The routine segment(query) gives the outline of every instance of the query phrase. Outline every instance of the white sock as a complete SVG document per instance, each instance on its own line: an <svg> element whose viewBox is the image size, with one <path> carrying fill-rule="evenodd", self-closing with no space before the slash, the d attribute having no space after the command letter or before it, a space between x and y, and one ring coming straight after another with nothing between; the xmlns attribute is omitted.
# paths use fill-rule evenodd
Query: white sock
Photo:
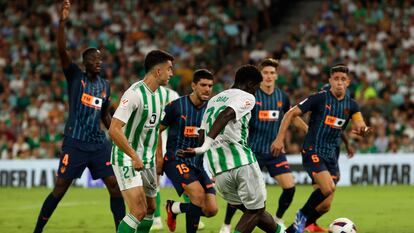
<svg viewBox="0 0 414 233"><path fill-rule="evenodd" d="M154 219L154 214L148 214L143 218L146 220L150 221Z"/></svg>
<svg viewBox="0 0 414 233"><path fill-rule="evenodd" d="M180 204L182 203L178 202L174 202L171 208L172 212L175 214L177 214L182 213L180 208Z"/></svg>
<svg viewBox="0 0 414 233"><path fill-rule="evenodd" d="M123 219L124 222L129 226L134 229L136 229L138 226L140 222L140 221L135 218L131 213L128 213Z"/></svg>

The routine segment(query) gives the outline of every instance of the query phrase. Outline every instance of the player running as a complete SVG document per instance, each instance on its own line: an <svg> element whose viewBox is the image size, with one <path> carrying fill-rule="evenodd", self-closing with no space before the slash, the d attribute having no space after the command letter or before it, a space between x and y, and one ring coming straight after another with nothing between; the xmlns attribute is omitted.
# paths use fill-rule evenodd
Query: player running
<svg viewBox="0 0 414 233"><path fill-rule="evenodd" d="M266 191L263 177L255 157L247 142L248 134L248 125L251 115L251 111L255 104L256 100L254 95L263 79L261 73L255 66L250 65L246 65L241 67L236 71L235 82L232 88L222 92L209 100L206 111L203 118L201 129L205 131L205 139L203 145L194 149L190 149L179 152L184 156L191 156L203 154L205 153L208 158L210 170L216 179L216 187L226 201L244 212L235 229L235 232L252 232L256 226L266 232L281 232L281 226L276 224L273 218L269 213L265 211Z"/></svg>
<svg viewBox="0 0 414 233"><path fill-rule="evenodd" d="M101 52L95 48L89 48L84 51L82 55L83 64L85 67L85 73L75 64L72 61L66 50L65 34L64 32L65 24L70 12L70 1L66 0L63 4L61 11L57 35L57 47L61 63L65 77L68 83L69 107L69 117L65 125L64 138L55 187L45 200L41 209L34 232L37 233L42 232L44 227L75 178L80 178L85 168L88 167L94 179L102 178L110 194L110 204L114 219L116 228L125 214L125 206L113 172L109 165L111 145L107 139L104 132L100 127L101 120L107 129L110 127L111 117L109 113L110 99L110 90L109 83L100 76L102 60Z"/></svg>
<svg viewBox="0 0 414 233"><path fill-rule="evenodd" d="M165 100L162 93L161 85L166 85L172 75L172 63L174 59L170 54L160 50L153 50L146 55L144 63L146 73L144 79L133 84L123 95L119 105L113 117L109 131L109 134L114 143L112 150L112 156L111 163L123 196L129 208L130 213L125 216L119 226L118 233L134 233L149 232L153 222L153 218L155 207L155 199L157 191L157 184L155 166L155 152L158 140L158 136L159 124Z"/></svg>
<svg viewBox="0 0 414 233"><path fill-rule="evenodd" d="M180 149L185 149L199 146L198 132L206 107L206 103L210 97L212 89L214 77L212 73L205 69L201 69L194 72L193 76L192 87L193 91L190 95L184 96L170 103L165 109L165 115L161 123L160 129L160 133L169 128L167 146L167 151L164 157L163 169L167 176L172 182L179 196L185 193L190 199L190 203L182 203L169 200L167 202L166 208L168 216L167 223L170 231L175 231L176 223L176 215L182 213L186 213L186 233L197 232L201 214L208 217L214 216L217 212L217 208L213 184L203 167L203 156L199 156L192 158L184 158L178 157L176 153ZM162 157L161 152L157 156Z"/></svg>
<svg viewBox="0 0 414 233"><path fill-rule="evenodd" d="M319 187L313 192L303 207L297 213L295 222L285 231L289 233L293 232L302 233L306 225L307 219L314 218L319 214L315 208L326 199L332 200L332 196L335 189L335 182L337 178L339 169L336 153L337 144L343 129L345 129L350 119L353 121L353 132L361 136L365 136L373 130L365 124L357 103L346 94L347 87L349 86L350 80L348 76L348 68L342 64L338 64L331 68L329 82L331 86L330 91L322 91L309 97L293 108L286 113L282 121L277 138L272 145L272 151L277 157L284 148L284 138L288 127L292 119L309 111L312 112L309 124L309 131L306 136L303 146L302 154L303 164L304 168Z"/></svg>

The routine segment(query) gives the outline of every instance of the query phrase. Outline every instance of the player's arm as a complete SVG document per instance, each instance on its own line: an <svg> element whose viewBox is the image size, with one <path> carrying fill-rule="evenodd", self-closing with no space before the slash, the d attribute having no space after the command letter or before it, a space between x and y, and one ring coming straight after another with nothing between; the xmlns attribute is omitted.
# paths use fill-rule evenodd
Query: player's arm
<svg viewBox="0 0 414 233"><path fill-rule="evenodd" d="M137 170L142 170L144 166L142 161L138 156L135 151L130 145L125 135L122 130L125 124L124 122L114 117L111 122L108 134L113 141L116 146L117 146L126 154L132 159L134 168Z"/></svg>
<svg viewBox="0 0 414 233"><path fill-rule="evenodd" d="M60 58L61 64L64 69L67 69L71 63L71 59L69 55L66 50L65 28L65 23L67 18L68 18L70 11L70 2L69 0L65 0L62 7L60 12L60 16L57 34L57 47Z"/></svg>
<svg viewBox="0 0 414 233"><path fill-rule="evenodd" d="M108 130L110 127L111 122L112 118L111 115L109 111L111 99L110 101L110 94L111 96L109 85L108 83L107 94L106 92L107 97L105 102L103 105L101 115L101 120L102 122Z"/></svg>
<svg viewBox="0 0 414 233"><path fill-rule="evenodd" d="M293 119L302 115L302 113L301 109L297 106L291 108L284 116L280 125L278 134L276 138L273 142L271 146L271 151L274 155L278 156L280 153L284 151L284 141L287 130Z"/></svg>
<svg viewBox="0 0 414 233"><path fill-rule="evenodd" d="M354 150L352 146L349 141L344 132L341 133L341 138L345 145L347 152L349 158L352 158L354 155Z"/></svg>
<svg viewBox="0 0 414 233"><path fill-rule="evenodd" d="M364 137L370 134L374 130L370 127L367 127L362 115L360 111L356 112L352 115L352 128L353 128L352 132L360 136Z"/></svg>
<svg viewBox="0 0 414 233"><path fill-rule="evenodd" d="M298 116L293 118L293 125L306 133L308 132L308 126L303 120L300 116Z"/></svg>
<svg viewBox="0 0 414 233"><path fill-rule="evenodd" d="M178 156L187 157L192 157L196 155L205 153L206 151L210 149L211 145L214 141L214 140L230 121L236 118L236 113L232 107L227 107L221 112L220 112L215 121L214 121L212 126L206 137L204 138L202 146L192 149L194 148L189 148L186 150L179 150L177 153Z"/></svg>
<svg viewBox="0 0 414 233"><path fill-rule="evenodd" d="M156 170L158 175L162 175L163 171L163 165L164 159L163 161L162 143L162 133L169 127L160 123L160 127L158 137L158 141L156 151Z"/></svg>
<svg viewBox="0 0 414 233"><path fill-rule="evenodd" d="M142 104L139 99L136 98L136 94L133 90L129 89L124 93L121 99L120 103L112 119L108 133L110 137L113 141L115 145L119 147L125 154L131 158L133 167L137 170L142 170L144 166L142 161L136 153L136 152L131 146L122 129L129 120L131 116L132 112L139 108Z"/></svg>

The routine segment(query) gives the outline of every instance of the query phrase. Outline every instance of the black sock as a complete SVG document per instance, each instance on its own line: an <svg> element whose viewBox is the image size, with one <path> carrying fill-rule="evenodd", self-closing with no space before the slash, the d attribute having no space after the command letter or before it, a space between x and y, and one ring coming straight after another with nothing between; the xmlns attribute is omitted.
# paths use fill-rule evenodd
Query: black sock
<svg viewBox="0 0 414 233"><path fill-rule="evenodd" d="M50 193L45 200L43 204L37 220L36 226L34 232L34 233L38 233L42 232L44 227L49 219L50 218L59 202L60 202L61 198L55 198L52 193Z"/></svg>
<svg viewBox="0 0 414 233"><path fill-rule="evenodd" d="M228 203L227 205L225 218L224 223L228 225L230 224L232 219L235 214L235 213L237 210L237 208L233 206Z"/></svg>
<svg viewBox="0 0 414 233"><path fill-rule="evenodd" d="M305 204L302 208L301 210L303 214L307 217L311 215L312 211L313 210L329 196L324 196L320 189L315 189Z"/></svg>
<svg viewBox="0 0 414 233"><path fill-rule="evenodd" d="M295 231L292 223L285 231L287 233L295 233Z"/></svg>
<svg viewBox="0 0 414 233"><path fill-rule="evenodd" d="M293 188L283 189L282 195L281 193L279 200L279 205L276 214L276 218L277 216L280 220L290 205L293 199L295 191L295 187L291 187Z"/></svg>
<svg viewBox="0 0 414 233"><path fill-rule="evenodd" d="M199 207L191 203L185 203L190 205L188 205L188 210L186 213L186 232L189 233L193 233L197 232L198 226L200 220L201 212L202 214L202 209Z"/></svg>
<svg viewBox="0 0 414 233"><path fill-rule="evenodd" d="M116 228L117 229L120 222L121 222L125 215L125 206L124 201L122 197L111 197L110 200L110 206L113 216Z"/></svg>
<svg viewBox="0 0 414 233"><path fill-rule="evenodd" d="M307 218L306 225L304 226L308 226L314 223L316 223L316 220L322 216L322 214L321 214L314 209L312 210L311 211L308 217Z"/></svg>

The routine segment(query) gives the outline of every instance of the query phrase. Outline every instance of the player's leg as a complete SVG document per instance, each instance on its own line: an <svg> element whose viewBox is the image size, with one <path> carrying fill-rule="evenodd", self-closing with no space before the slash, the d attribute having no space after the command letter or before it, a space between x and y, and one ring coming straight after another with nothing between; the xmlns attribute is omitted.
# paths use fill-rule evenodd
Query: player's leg
<svg viewBox="0 0 414 233"><path fill-rule="evenodd" d="M62 153L60 158L59 165L57 173L57 177L53 191L48 195L43 204L37 220L34 233L42 232L44 227L49 219L53 213L58 204L61 200L72 183L73 179L79 178L83 172L87 164L86 155L76 149L71 147L65 146Z"/></svg>
<svg viewBox="0 0 414 233"><path fill-rule="evenodd" d="M311 217L316 211L316 207L320 204L335 191L335 185L333 181L330 173L326 165L326 161L320 157L312 151L308 151L303 154L303 164L304 168L312 178L319 187L318 189L314 190L303 207L297 212L294 224L291 225L286 231L287 233L296 232L303 232L306 224L307 218Z"/></svg>
<svg viewBox="0 0 414 233"><path fill-rule="evenodd" d="M135 233L138 226L147 213L147 207L146 198L143 185L143 181L142 177L141 172L136 171L132 166L123 166L113 165L112 167L120 189L124 200L128 206L129 212L122 220L119 225L118 230L119 233Z"/></svg>
<svg viewBox="0 0 414 233"><path fill-rule="evenodd" d="M272 157L266 165L267 169L272 177L276 180L283 191L279 198L279 204L276 213L275 218L277 222L283 224L282 218L284 214L292 202L295 192L295 186L294 179L292 174L287 160L285 155L280 155L277 157Z"/></svg>
<svg viewBox="0 0 414 233"><path fill-rule="evenodd" d="M141 173L143 182L143 185L146 197L147 209L146 214L139 225L137 229L136 233L148 233L150 230L153 223L155 208L156 210L156 197L158 189L157 175L156 172L155 167L153 168L144 169Z"/></svg>
<svg viewBox="0 0 414 233"><path fill-rule="evenodd" d="M156 208L155 208L153 224L152 223L151 231L154 230L159 230L163 229L163 226L161 218L161 200L160 191L158 187L157 192L156 199ZM161 176L157 175L157 182L159 188L160 186L160 177Z"/></svg>
<svg viewBox="0 0 414 233"><path fill-rule="evenodd" d="M229 203L227 203L225 218L224 222L220 229L219 233L230 233L231 231L231 221L237 210L237 208Z"/></svg>
<svg viewBox="0 0 414 233"><path fill-rule="evenodd" d="M35 228L34 233L38 233L42 232L44 227L49 219L53 213L58 204L63 197L72 182L72 180L66 180L60 177L58 177L56 181L55 186L53 190L46 198L43 204L39 214Z"/></svg>
<svg viewBox="0 0 414 233"><path fill-rule="evenodd" d="M89 158L88 167L91 173L93 179L102 179L110 195L110 207L113 217L116 229L118 229L119 224L125 215L125 206L123 198L115 176L112 168L110 164L111 146L109 142L106 142L103 147L92 155L91 154L87 157Z"/></svg>

